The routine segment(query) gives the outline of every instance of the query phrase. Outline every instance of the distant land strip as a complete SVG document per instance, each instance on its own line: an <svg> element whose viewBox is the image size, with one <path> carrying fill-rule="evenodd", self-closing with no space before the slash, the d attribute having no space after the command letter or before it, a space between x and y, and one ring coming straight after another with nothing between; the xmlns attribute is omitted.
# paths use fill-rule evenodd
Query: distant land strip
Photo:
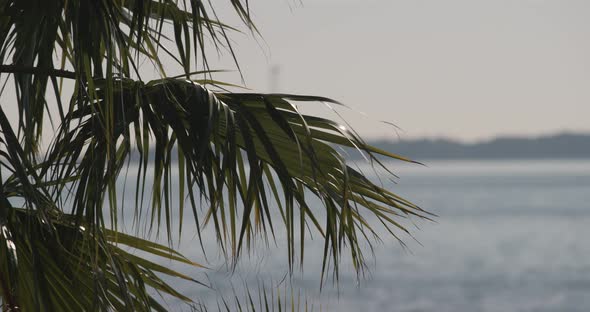
<svg viewBox="0 0 590 312"><path fill-rule="evenodd" d="M564 159L590 159L590 134L582 134L563 133L552 135L533 137L500 137L486 141L471 143L464 143L448 139L420 139L387 141L389 140L367 141L371 145L418 161L432 159ZM350 158L361 158L358 152L349 152Z"/></svg>
<svg viewBox="0 0 590 312"><path fill-rule="evenodd" d="M447 159L558 159L590 159L590 134L582 134L562 133L558 134L536 137L500 137L490 140L473 143L464 143L449 139L373 140L366 140L367 143L379 148L417 161ZM356 149L346 148L346 158L352 160L359 160L364 159ZM131 161L136 163L139 159L139 154L135 149L131 154ZM170 161L177 162L177 150L173 147ZM149 153L150 161L153 161L154 150L151 146Z"/></svg>

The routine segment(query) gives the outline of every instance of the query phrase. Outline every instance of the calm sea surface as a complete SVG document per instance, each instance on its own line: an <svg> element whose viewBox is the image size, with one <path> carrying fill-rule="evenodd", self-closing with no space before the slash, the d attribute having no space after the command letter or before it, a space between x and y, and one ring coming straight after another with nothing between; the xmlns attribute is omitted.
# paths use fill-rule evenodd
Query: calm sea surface
<svg viewBox="0 0 590 312"><path fill-rule="evenodd" d="M343 311L590 311L590 161L554 160L520 160L516 161L429 161L428 167L391 164L391 169L401 177L396 184L390 184L391 189L439 216L435 223L420 221L410 227L418 243L410 237L403 237L409 248L404 249L392 238L384 235L383 242L375 245L375 258L369 257L369 274L358 284L351 266L345 264L337 287L330 283L319 292L322 243L317 239L306 244L306 254L303 272L296 270L291 283L296 298L300 292L316 310ZM278 233L276 246L263 247L245 257L235 273L229 273L222 258L215 251L215 241L210 238L204 242L209 256L205 259L188 222L179 249L190 258L207 263L212 269L206 271L190 269L165 262L167 266L180 269L198 279L213 284L218 290L212 291L191 283L170 281L184 293L214 305L220 294L233 299L232 286L241 297L241 288L246 282L255 293L259 284L266 283L267 288L275 288L277 283L282 291L289 282L281 281L287 271L286 251L282 246L285 234ZM169 302L171 310L184 309L175 302Z"/></svg>

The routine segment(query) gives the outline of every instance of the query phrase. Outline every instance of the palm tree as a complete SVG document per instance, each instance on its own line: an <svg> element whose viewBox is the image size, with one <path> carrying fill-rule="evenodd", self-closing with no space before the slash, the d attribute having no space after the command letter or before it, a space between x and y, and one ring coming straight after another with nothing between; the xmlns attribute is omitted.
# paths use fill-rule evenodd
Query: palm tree
<svg viewBox="0 0 590 312"><path fill-rule="evenodd" d="M214 6L199 0L0 0L1 83L0 132L0 300L4 310L42 311L71 310L166 310L154 295L162 292L189 302L197 298L187 298L164 281L170 277L193 280L132 251L200 267L168 246L120 230L118 221L122 208L116 182L122 171L136 170L134 218L148 223L151 230L163 232L170 243L183 225L171 226L172 214L182 215L185 209L192 211L200 239L214 239L234 263L252 242L282 229L286 230L289 269L303 256L306 226L318 232L324 240L322 280L330 269L337 277L343 251L351 258L357 273L365 267L361 243L372 240L374 221L382 224L395 236L395 229L406 231L398 220L410 216L428 218L427 212L374 183L348 165L335 146L354 147L375 164L381 164L376 155L408 160L366 144L355 132L331 120L301 114L293 102L338 102L322 97L281 94L236 93L227 91L228 85L213 79L215 72L209 68L206 56L211 49L226 50L235 59L229 36L238 30L218 20ZM248 31L256 35L247 0L228 0ZM158 71L157 79L147 81L141 71L146 61ZM304 195L310 193L322 201L322 207L310 207ZM201 237L204 225L214 228L215 237ZM15 93L7 95L5 87L10 79ZM139 166L128 166L134 156ZM164 67L165 59L175 63Z"/></svg>

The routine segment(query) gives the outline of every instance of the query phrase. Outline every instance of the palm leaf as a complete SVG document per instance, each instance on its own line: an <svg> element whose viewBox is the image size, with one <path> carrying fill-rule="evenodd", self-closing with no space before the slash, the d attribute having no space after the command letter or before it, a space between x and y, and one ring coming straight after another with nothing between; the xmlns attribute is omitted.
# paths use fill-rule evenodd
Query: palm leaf
<svg viewBox="0 0 590 312"><path fill-rule="evenodd" d="M74 129L62 129L46 162L68 164L67 168L55 166L50 176L57 181L72 175L80 176L72 213L78 215L96 215L104 203L92 200L95 185L106 185L104 181L115 179L134 149L139 155L137 194L149 183L148 189L154 190L151 202L151 224L157 228L164 223L167 236L171 238L170 215L179 213L171 210L171 193L179 193L179 202L184 202L184 188L173 190L169 178L175 164L173 149L177 147L182 156L177 164L183 171L181 184L187 185L188 197L192 199L200 196L208 200L205 221L213 223L220 246L238 256L244 244L249 245L256 232L269 233L274 231L272 212L275 206L269 197L270 191L265 185L277 180L285 199L275 196L274 200L291 208L282 220L287 231L290 266L294 260L296 239L293 235L298 221L303 226L310 220L326 241L333 263L337 264L344 245L349 247L354 264L360 269L363 261L357 232L365 232L365 215L370 214L387 225L406 231L393 217L405 216L428 217L427 213L409 202L374 184L348 165L331 145L335 144L355 147L371 156L376 153L405 160L401 157L366 145L358 136L332 121L300 114L288 100L309 101L328 101L328 99L304 96L223 93L216 94L193 82L175 79L163 79L141 84L123 81L115 83L113 101L115 128L110 142L119 142L110 149L118 153L108 160L106 139L100 126L105 123L102 113L107 102L102 89L98 89L99 102L90 109L73 111L67 118L80 124ZM305 191L311 192L324 203L324 212L308 207L304 198ZM153 155L147 153L140 138L153 137ZM301 219L295 220L293 207L300 207ZM201 221L193 201L193 209L197 222ZM325 226L320 226L319 215L325 216ZM242 206L240 213L225 210ZM151 182L144 175L151 167ZM79 165L73 166L71 159L79 159ZM153 157L150 167L147 161L148 157ZM130 134L137 131L136 140ZM86 108L90 104L76 104ZM110 215L117 217L115 209Z"/></svg>
<svg viewBox="0 0 590 312"><path fill-rule="evenodd" d="M358 274L364 270L365 259L362 245L376 234L373 223L382 224L390 233L407 232L399 219L408 217L429 218L429 213L374 183L350 166L336 150L340 146L355 148L377 166L384 166L376 155L407 161L411 160L366 144L353 130L330 120L302 114L294 102L339 104L328 98L298 95L215 92L206 88L207 84L222 90L233 85L215 79L207 61L207 50L227 50L240 70L229 36L238 29L220 21L213 5L197 0L108 0L92 1L70 0L0 0L0 73L11 74L15 85L18 120L10 120L4 111L9 104L3 96L0 111L0 209L0 295L5 306L27 310L77 310L164 309L149 289L191 301L164 282L164 277L191 278L140 257L127 249L199 267L172 249L120 231L118 219L124 208L119 203L117 183L122 170L135 170L135 225L145 221L151 231L165 233L170 246L175 233L182 234L183 217L173 226L173 215L184 215L185 204L192 210L200 240L205 226L212 227L220 247L235 264L244 252L284 228L290 269L303 262L307 227L314 230L324 239L322 281L331 267L336 278L343 255L350 257ZM251 33L259 33L250 17L249 1L229 0L235 12ZM56 133L48 148L44 148L41 141L47 119ZM148 61L161 78L145 81L141 64ZM322 201L320 208L309 204L310 195ZM246 301L236 305L253 306L250 292ZM164 68L164 59L174 60L174 66ZM66 85L73 93L64 95L64 79ZM129 167L130 160L136 158L138 166Z"/></svg>

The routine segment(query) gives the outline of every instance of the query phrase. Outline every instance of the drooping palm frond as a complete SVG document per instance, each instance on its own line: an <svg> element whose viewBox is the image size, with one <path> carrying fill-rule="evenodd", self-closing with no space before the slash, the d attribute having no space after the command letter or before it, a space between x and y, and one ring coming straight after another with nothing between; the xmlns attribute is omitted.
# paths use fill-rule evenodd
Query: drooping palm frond
<svg viewBox="0 0 590 312"><path fill-rule="evenodd" d="M162 276L189 278L119 248L119 243L146 253L193 265L170 248L119 232L118 219L123 207L119 204L117 182L122 170L127 168L131 159L137 155L134 216L137 222L146 221L152 231L164 231L169 241L182 231L184 209L192 210L200 240L205 225L213 228L220 247L234 262L258 240L285 229L289 270L296 262L303 263L306 233L311 227L324 239L322 281L330 265L337 278L343 253L348 253L357 272L362 272L365 263L362 245L376 235L374 223L382 224L394 237L397 230L407 231L398 219L414 216L428 219L429 213L374 183L350 167L334 146L352 146L379 164L376 154L407 161L402 157L367 145L353 130L330 120L302 114L293 102L338 102L322 97L276 94L213 92L199 82L215 83L206 56L210 48L227 49L235 59L228 33L238 30L219 21L213 5L197 0L176 1L170 0L0 0L0 72L14 76L16 105L2 98L0 113L0 164L9 174L0 173L0 271L0 293L3 303L28 310L40 307L89 310L104 309L162 309L158 300L149 295L150 288L184 300L190 300L163 282ZM248 1L231 0L227 1L250 31L257 31L250 18ZM46 151L40 144L46 118L51 121L56 132ZM143 80L140 64L147 59L162 77L151 81ZM6 113L9 106L15 106L18 120L10 120ZM321 200L321 208L309 205L309 193ZM71 95L63 94L63 82L74 90ZM174 61L177 66L163 67L165 57ZM206 75L203 80L191 80L195 72ZM173 215L181 216L175 229ZM168 72L181 74L169 78ZM22 297L35 298L26 303Z"/></svg>
<svg viewBox="0 0 590 312"><path fill-rule="evenodd" d="M48 231L45 224L41 224L36 216L23 210L13 209L12 216L6 220L8 224L2 226L2 244L0 248L0 254L9 256L0 257L0 283L2 283L2 301L10 308L18 308L25 311L138 310L149 308L160 311L167 311L159 299L152 294L153 290L171 295L187 302L192 301L178 292L161 278L161 274L198 282L189 277L149 260L136 256L122 248L123 245L133 249L192 265L198 266L167 247L143 239L105 230L105 237L96 237L86 231L85 227L76 225L74 218L65 215L52 223L52 229Z"/></svg>
<svg viewBox="0 0 590 312"><path fill-rule="evenodd" d="M6 141L0 138L0 158L3 169L13 173L0 183L0 280L1 300L6 310L41 311L118 310L131 309L141 310L150 309L166 311L158 299L153 297L153 292L162 292L186 301L192 301L175 290L162 279L161 274L198 282L189 277L151 261L139 257L124 249L129 249L198 267L202 266L192 262L168 247L143 239L103 228L91 231L91 224L75 216L64 213L50 194L47 187L67 184L76 179L68 178L58 181L41 180L27 160L13 161L24 154L19 144L11 144L15 136L0 108L0 125ZM24 208L15 208L10 200L23 203Z"/></svg>
<svg viewBox="0 0 590 312"><path fill-rule="evenodd" d="M233 256L239 255L245 239L249 241L255 232L274 233L272 211L277 205L288 236L290 266L294 259L295 228L299 226L300 242L304 241L304 227L310 222L326 240L324 260L330 255L336 265L344 245L349 246L355 267L363 263L358 234L370 229L363 215L370 213L385 224L406 230L392 218L411 215L426 217L426 213L411 203L374 184L346 164L345 160L328 143L355 147L370 154L377 153L404 160L400 157L368 146L352 132L330 120L300 114L289 101L332 101L328 99L309 96L245 94L229 93L216 94L191 81L172 79L163 79L144 84L121 80L115 86L112 105L115 128L113 134L115 157L108 159L100 112L105 110L102 89L98 88L98 102L85 110L76 110L66 117L79 126L61 131L46 162L51 164L64 163L68 166L55 166L51 172L52 180L63 180L71 176L78 176L72 214L88 217L99 215L103 205L96 194L103 194L125 164L132 150L137 150L140 156L137 178L136 207L141 207L139 192L146 185L145 171L153 167L148 189L154 190L151 205L152 224L164 224L168 235L172 233L170 215L183 213L173 211L172 196L179 196L178 202L183 203L188 196L197 220L212 220L218 239L224 249L228 245ZM326 220L319 220L317 207L308 207L305 198L306 189L323 201ZM205 216L198 216L196 199L202 196L208 200L209 206ZM172 188L171 173L174 165L179 167L178 190ZM150 156L148 137L152 137L155 152ZM294 209L299 209L300 219L294 219ZM116 200L112 199L110 207L116 207ZM111 211L112 218L116 218L116 211ZM105 188L97 191L96 184ZM172 154L176 145L178 154ZM237 207L244 208L238 214Z"/></svg>

